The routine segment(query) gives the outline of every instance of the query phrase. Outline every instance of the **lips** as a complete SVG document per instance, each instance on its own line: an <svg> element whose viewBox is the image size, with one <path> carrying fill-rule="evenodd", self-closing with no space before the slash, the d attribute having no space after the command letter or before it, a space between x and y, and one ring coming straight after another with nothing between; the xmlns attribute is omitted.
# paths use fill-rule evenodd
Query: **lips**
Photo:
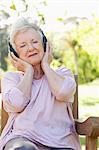
<svg viewBox="0 0 99 150"><path fill-rule="evenodd" d="M31 53L33 54L29 54L29 57L37 55L39 53Z"/></svg>

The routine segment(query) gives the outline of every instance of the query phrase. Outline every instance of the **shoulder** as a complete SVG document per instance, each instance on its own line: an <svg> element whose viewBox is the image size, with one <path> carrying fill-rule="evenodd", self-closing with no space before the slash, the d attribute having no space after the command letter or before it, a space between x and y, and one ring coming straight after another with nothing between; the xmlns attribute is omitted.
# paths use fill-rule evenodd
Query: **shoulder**
<svg viewBox="0 0 99 150"><path fill-rule="evenodd" d="M18 72L7 72L6 74L5 72L4 78L3 76L2 81L7 80L15 81L19 81L20 75L20 73Z"/></svg>
<svg viewBox="0 0 99 150"><path fill-rule="evenodd" d="M73 75L71 70L65 67L60 67L55 70L55 71L60 74L63 75L67 75L72 76Z"/></svg>

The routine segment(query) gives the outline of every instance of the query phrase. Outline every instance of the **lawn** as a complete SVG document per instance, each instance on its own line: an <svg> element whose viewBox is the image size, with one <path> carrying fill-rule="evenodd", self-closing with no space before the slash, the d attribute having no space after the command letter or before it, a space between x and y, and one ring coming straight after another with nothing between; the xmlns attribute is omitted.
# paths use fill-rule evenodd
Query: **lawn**
<svg viewBox="0 0 99 150"><path fill-rule="evenodd" d="M80 84L78 88L79 92L78 92L79 94L79 112L80 118L84 119L85 118L91 115L92 116L99 116L99 79L97 79L92 82L87 84L81 85Z"/></svg>

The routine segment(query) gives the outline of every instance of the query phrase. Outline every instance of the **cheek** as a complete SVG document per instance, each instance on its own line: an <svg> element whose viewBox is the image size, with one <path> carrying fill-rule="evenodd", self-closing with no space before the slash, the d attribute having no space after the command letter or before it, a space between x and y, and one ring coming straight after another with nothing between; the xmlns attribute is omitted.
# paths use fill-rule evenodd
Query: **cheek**
<svg viewBox="0 0 99 150"><path fill-rule="evenodd" d="M19 58L25 61L27 60L27 59L26 55L22 54L21 55L20 53Z"/></svg>
<svg viewBox="0 0 99 150"><path fill-rule="evenodd" d="M41 51L44 51L44 48L42 42L40 42L39 45L39 49L41 49Z"/></svg>
<svg viewBox="0 0 99 150"><path fill-rule="evenodd" d="M27 56L27 52L25 51L23 51L19 53L20 58L25 58Z"/></svg>
<svg viewBox="0 0 99 150"><path fill-rule="evenodd" d="M42 48L42 51L40 53L40 57L43 58L44 54L44 50Z"/></svg>

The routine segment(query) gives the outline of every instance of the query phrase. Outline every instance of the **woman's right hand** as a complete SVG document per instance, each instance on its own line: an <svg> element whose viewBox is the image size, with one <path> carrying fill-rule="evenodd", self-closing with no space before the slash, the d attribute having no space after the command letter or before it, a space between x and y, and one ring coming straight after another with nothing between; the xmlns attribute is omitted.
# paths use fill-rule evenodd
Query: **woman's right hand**
<svg viewBox="0 0 99 150"><path fill-rule="evenodd" d="M24 72L26 72L26 70L30 68L30 69L34 70L33 69L32 65L25 61L21 59L16 57L13 53L12 51L9 56L10 58L10 60L14 67L18 69L17 70Z"/></svg>

